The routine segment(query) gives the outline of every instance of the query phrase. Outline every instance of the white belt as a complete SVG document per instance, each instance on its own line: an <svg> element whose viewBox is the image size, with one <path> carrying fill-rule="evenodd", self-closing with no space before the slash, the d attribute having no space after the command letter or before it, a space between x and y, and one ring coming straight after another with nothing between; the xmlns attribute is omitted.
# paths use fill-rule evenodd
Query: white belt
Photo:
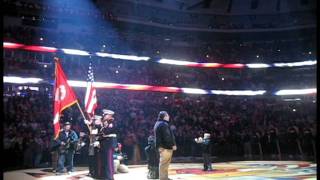
<svg viewBox="0 0 320 180"><path fill-rule="evenodd" d="M117 137L117 135L115 134L111 134L107 135L103 135L103 137Z"/></svg>

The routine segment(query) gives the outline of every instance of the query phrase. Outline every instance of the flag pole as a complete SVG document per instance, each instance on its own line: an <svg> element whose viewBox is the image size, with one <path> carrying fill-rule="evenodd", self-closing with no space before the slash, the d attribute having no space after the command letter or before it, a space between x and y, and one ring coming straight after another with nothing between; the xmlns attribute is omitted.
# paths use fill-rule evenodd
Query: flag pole
<svg viewBox="0 0 320 180"><path fill-rule="evenodd" d="M86 119L86 118L78 102L78 100L76 103L81 113L83 118Z"/></svg>
<svg viewBox="0 0 320 180"><path fill-rule="evenodd" d="M78 100L76 103L81 113L83 118L86 120L86 118L80 106ZM87 124L86 124L88 128L90 133L91 133L91 129L89 125Z"/></svg>
<svg viewBox="0 0 320 180"><path fill-rule="evenodd" d="M57 76L56 72L57 74L56 70L57 72L57 64L58 58L56 57L54 57L54 67L55 65L54 72L54 81L53 96L53 116L55 119L55 98L56 98L55 96L56 92L55 94L56 88ZM56 140L58 138L59 134L58 132L56 135L55 126L54 122L53 121L54 131L54 140ZM60 127L59 128L60 130Z"/></svg>

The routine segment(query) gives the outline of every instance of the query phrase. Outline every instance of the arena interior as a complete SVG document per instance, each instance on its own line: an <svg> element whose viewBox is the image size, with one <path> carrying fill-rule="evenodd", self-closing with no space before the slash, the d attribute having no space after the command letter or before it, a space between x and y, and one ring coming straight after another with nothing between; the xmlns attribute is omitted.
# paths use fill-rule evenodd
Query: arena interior
<svg viewBox="0 0 320 180"><path fill-rule="evenodd" d="M80 180L95 179L88 175L88 144L78 145L74 155L74 171L58 175L52 170L54 165L52 145L58 125L62 130L65 122L71 122L71 128L80 139L91 132L87 123L88 118L86 97L89 81L97 94L94 115L104 116L105 109L112 110L117 131L116 136L122 159L118 161L127 171L115 170L114 180L150 179L148 171L150 158L144 149L148 146L148 137L153 135L159 112L164 110L171 116L168 126L173 134L177 148L173 153L168 172L172 180L238 179L273 180L312 180L317 178L316 148L317 124L316 76L317 66L317 31L316 0L3 0L2 5L4 14L3 33L3 110L4 180L44 180L55 179ZM62 67L68 86L74 91L77 103L64 108L56 119L57 63ZM204 157L202 146L194 140L205 135L210 134L210 147L209 157ZM213 169L204 171L203 163L208 158Z"/></svg>

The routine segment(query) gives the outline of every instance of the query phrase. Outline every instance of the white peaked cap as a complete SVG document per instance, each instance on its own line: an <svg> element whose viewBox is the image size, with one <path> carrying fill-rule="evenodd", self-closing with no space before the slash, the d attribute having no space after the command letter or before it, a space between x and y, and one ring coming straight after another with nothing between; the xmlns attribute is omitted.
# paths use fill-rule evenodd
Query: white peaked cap
<svg viewBox="0 0 320 180"><path fill-rule="evenodd" d="M114 111L106 109L103 109L103 116L105 115L109 115L107 114L112 115L114 114Z"/></svg>

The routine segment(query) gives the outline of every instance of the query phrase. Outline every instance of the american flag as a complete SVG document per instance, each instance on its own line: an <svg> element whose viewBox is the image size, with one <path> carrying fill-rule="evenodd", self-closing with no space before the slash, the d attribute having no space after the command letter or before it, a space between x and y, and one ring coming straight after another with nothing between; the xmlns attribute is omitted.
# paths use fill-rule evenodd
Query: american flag
<svg viewBox="0 0 320 180"><path fill-rule="evenodd" d="M93 85L94 79L92 64L91 62L90 62L88 70L87 85L85 99L85 110L89 115L93 116L94 114L94 112L97 107L97 103L96 90Z"/></svg>

